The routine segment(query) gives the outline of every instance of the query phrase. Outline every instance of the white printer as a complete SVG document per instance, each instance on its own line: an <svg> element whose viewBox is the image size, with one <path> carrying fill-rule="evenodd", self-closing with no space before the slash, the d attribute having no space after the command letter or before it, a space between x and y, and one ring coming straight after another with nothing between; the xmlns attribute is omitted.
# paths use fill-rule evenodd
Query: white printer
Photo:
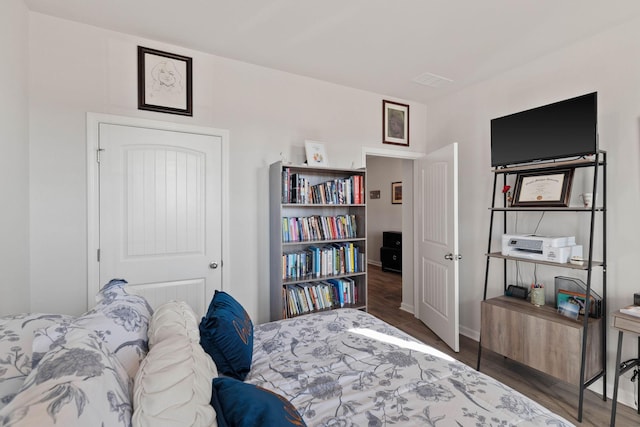
<svg viewBox="0 0 640 427"><path fill-rule="evenodd" d="M502 237L502 255L507 256L525 258L529 259L561 263L567 263L572 256L582 256L582 245L575 245L575 236L566 236L562 237L554 236L542 236L531 234L511 235L513 234L504 234Z"/></svg>

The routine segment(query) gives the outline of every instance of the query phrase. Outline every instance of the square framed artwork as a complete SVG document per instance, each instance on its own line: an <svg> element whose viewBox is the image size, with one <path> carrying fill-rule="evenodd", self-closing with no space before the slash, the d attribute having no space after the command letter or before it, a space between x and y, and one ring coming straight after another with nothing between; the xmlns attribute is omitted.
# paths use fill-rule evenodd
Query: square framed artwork
<svg viewBox="0 0 640 427"><path fill-rule="evenodd" d="M192 58L148 48L138 46L138 109L189 116L193 116L192 105Z"/></svg>
<svg viewBox="0 0 640 427"><path fill-rule="evenodd" d="M326 152L324 143L310 140L305 140L305 148L307 164L310 166L328 166L328 160Z"/></svg>
<svg viewBox="0 0 640 427"><path fill-rule="evenodd" d="M402 182L393 182L391 185L391 198L392 204L402 204Z"/></svg>
<svg viewBox="0 0 640 427"><path fill-rule="evenodd" d="M409 146L409 105L383 100L383 143L404 146Z"/></svg>

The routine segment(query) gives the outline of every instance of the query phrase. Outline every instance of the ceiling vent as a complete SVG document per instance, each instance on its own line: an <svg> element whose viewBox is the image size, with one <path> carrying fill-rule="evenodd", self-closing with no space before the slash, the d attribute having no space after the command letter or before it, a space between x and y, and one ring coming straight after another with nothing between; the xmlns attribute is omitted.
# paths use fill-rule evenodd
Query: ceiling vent
<svg viewBox="0 0 640 427"><path fill-rule="evenodd" d="M412 81L423 85L432 87L436 88L446 83L452 82L454 80L440 76L430 73L426 72L412 79Z"/></svg>

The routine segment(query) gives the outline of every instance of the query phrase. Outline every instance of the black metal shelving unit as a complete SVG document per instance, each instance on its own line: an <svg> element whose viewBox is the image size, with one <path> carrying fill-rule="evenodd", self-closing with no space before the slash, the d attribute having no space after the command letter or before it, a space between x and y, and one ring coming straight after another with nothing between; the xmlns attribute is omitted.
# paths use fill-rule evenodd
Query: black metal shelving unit
<svg viewBox="0 0 640 427"><path fill-rule="evenodd" d="M606 328L607 310L606 306L607 294L606 268L607 264L606 237L607 212L606 173L607 164L605 151L600 150L590 159L582 159L549 163L532 164L494 169L493 196L490 211L490 222L484 283L483 302L487 299L490 263L492 259L503 259L504 292L507 287L507 262L512 261L548 265L555 267L582 270L587 272L585 307L585 314L582 319L583 325L579 390L578 421L582 422L584 393L585 389L602 377L603 383L602 399L606 401ZM590 214L590 224L588 253L585 265L563 264L517 257L504 256L501 252L492 252L492 241L494 220L497 213L503 213L503 233L507 232L508 214L512 212L570 212ZM512 207L507 205L506 194L502 198L502 206L497 206L496 199L500 199L497 192L498 176L503 176L503 185L506 185L508 175L526 172L543 172L568 168L593 168L593 183L592 187L593 201L590 207ZM585 378L585 372L589 318L593 271L598 268L602 270L602 311L600 352L602 352L600 372L591 378ZM596 261L593 257L596 218L599 214L602 218L602 260ZM480 370L482 350L482 343L480 340L476 370ZM602 185L598 186L598 180L600 172L602 173ZM596 206L596 193L600 197L601 204Z"/></svg>

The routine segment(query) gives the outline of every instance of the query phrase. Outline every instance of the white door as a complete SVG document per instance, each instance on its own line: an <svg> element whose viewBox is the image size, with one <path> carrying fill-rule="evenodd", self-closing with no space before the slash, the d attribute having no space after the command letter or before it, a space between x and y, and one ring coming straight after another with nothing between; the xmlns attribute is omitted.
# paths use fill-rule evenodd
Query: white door
<svg viewBox="0 0 640 427"><path fill-rule="evenodd" d="M416 161L418 169L418 181L415 186L418 197L418 224L416 225L418 284L417 299L418 317L449 346L455 351L459 352L459 313L458 268L460 256L458 250L458 148L456 142L428 155L424 158Z"/></svg>
<svg viewBox="0 0 640 427"><path fill-rule="evenodd" d="M222 141L218 136L106 123L99 123L99 238L100 242L99 273L101 286L113 278L124 278L135 292L144 296L154 308L170 300L177 299L187 301L198 315L204 314L214 291L221 288L222 279L221 266L222 241L221 234L222 201L221 188L221 163Z"/></svg>

